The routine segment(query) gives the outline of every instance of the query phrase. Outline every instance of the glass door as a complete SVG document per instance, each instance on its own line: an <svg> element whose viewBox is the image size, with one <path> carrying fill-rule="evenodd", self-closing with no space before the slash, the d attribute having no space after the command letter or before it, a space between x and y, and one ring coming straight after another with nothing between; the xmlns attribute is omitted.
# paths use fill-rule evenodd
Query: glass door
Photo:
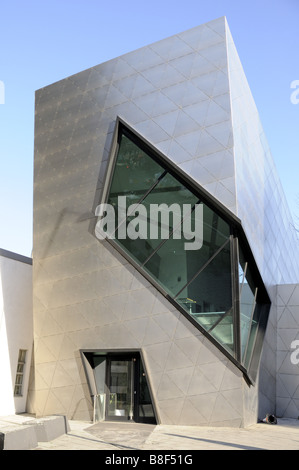
<svg viewBox="0 0 299 470"><path fill-rule="evenodd" d="M107 367L106 372L106 420L116 420L152 423L156 422L149 389L144 368L139 354L132 354L119 356L111 355L106 358Z"/></svg>
<svg viewBox="0 0 299 470"><path fill-rule="evenodd" d="M107 362L107 384L106 407L107 419L128 420L132 420L134 415L134 383L133 362L133 358L126 358L110 357Z"/></svg>

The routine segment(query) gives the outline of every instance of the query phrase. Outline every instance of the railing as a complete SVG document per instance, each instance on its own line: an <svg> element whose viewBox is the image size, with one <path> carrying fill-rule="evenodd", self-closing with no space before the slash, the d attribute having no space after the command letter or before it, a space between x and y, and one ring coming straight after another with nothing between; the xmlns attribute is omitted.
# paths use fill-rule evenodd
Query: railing
<svg viewBox="0 0 299 470"><path fill-rule="evenodd" d="M98 395L94 395L93 418L93 422L96 423L104 420L105 418L106 399L106 395L104 394L96 394Z"/></svg>

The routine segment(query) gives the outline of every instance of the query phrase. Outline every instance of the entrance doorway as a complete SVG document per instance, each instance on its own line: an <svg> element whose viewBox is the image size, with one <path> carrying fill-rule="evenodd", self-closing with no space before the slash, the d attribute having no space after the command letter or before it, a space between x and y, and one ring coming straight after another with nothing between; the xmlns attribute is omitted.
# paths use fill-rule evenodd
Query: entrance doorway
<svg viewBox="0 0 299 470"><path fill-rule="evenodd" d="M112 420L116 419L131 420L136 416L136 407L137 405L135 380L136 382L136 374L134 364L137 358L111 357L107 357L107 374L106 413L106 419Z"/></svg>
<svg viewBox="0 0 299 470"><path fill-rule="evenodd" d="M151 397L150 388L147 380L146 373L141 356L139 352L121 352L105 353L97 351L84 351L83 355L91 366L91 370L87 371L87 376L93 397L96 398L98 404L100 400L103 404L102 419L109 421L131 421L141 423L147 423L156 424L156 419Z"/></svg>

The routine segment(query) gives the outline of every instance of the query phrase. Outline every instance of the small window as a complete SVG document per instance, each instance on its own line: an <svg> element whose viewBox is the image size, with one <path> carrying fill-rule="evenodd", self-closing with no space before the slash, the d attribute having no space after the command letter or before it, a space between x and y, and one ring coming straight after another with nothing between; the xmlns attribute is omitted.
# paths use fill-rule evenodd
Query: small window
<svg viewBox="0 0 299 470"><path fill-rule="evenodd" d="M24 371L25 366L26 352L28 351L20 349L22 350L19 350L19 354L17 368L15 384L14 392L14 396L22 396L22 390Z"/></svg>

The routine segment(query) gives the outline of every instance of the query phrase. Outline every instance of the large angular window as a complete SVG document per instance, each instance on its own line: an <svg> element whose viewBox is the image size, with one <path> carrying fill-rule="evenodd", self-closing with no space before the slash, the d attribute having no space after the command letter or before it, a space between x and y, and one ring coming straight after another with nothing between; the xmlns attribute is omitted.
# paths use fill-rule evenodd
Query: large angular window
<svg viewBox="0 0 299 470"><path fill-rule="evenodd" d="M103 201L112 208L114 217L111 230L107 229L106 211L102 211L100 220L102 233L107 230L107 239L138 269L188 318L243 370L250 373L252 359L255 364L260 342L259 327L268 316L270 301L247 244L244 251L242 246L243 232L239 221L216 201L212 200L198 185L176 168L174 164L158 152L119 119L117 125L115 150L111 158Z"/></svg>

